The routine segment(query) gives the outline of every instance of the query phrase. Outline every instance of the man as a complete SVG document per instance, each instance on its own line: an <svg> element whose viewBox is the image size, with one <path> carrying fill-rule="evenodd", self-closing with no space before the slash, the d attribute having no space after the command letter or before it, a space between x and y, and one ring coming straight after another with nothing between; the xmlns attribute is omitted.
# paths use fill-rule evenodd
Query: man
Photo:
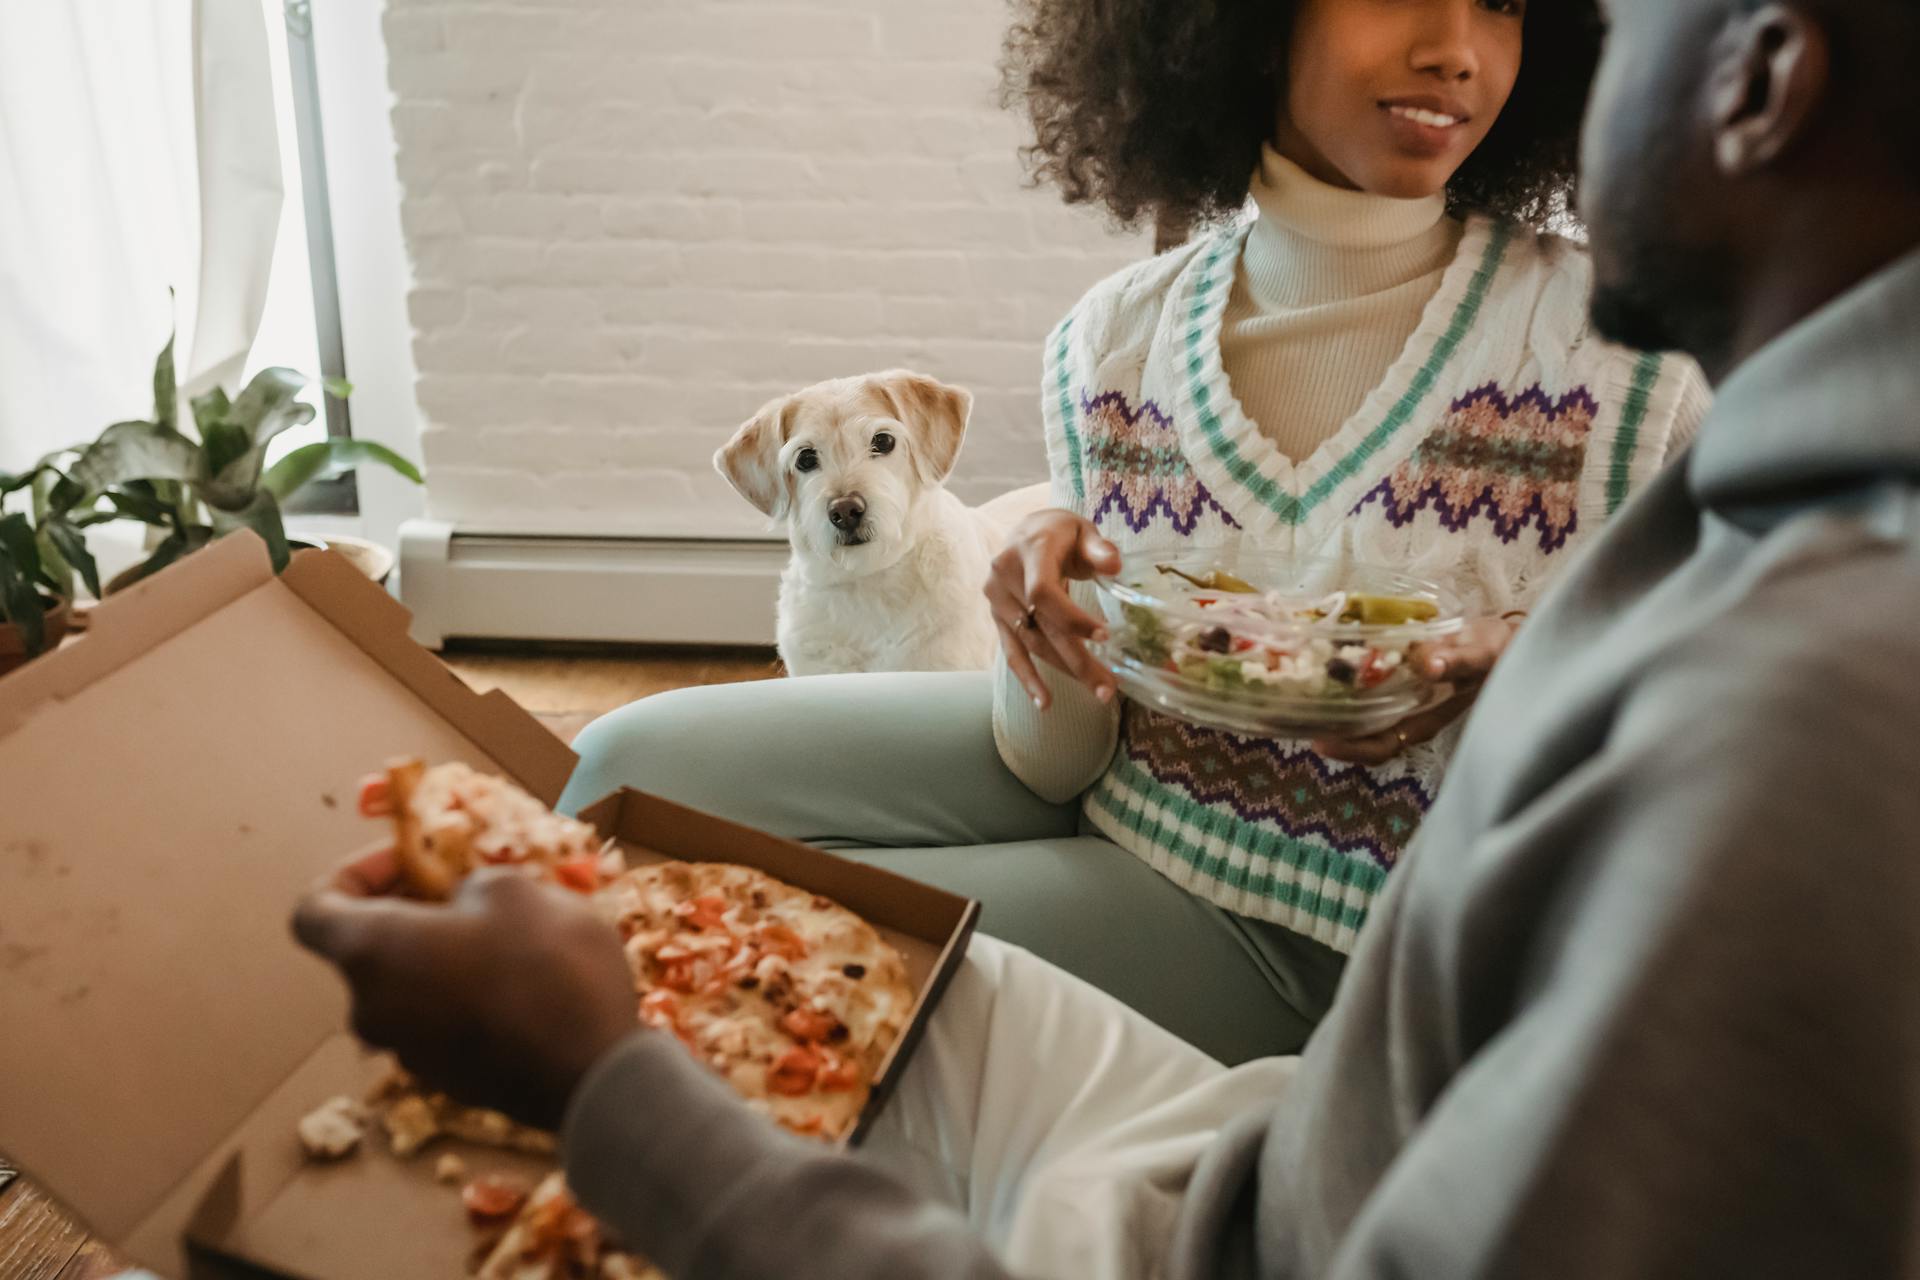
<svg viewBox="0 0 1920 1280"><path fill-rule="evenodd" d="M1371 925L1333 1012L1303 1059L1224 1071L1023 954L985 942L962 974L865 1156L840 1156L785 1139L751 1118L671 1043L632 1028L625 970L610 937L575 907L520 881L476 882L449 911L357 898L350 879L302 908L301 937L342 965L355 990L358 1026L432 1080L564 1129L567 1169L584 1203L677 1276L918 1277L1002 1274L1359 1277L1893 1277L1920 1273L1920 755L1920 126L1909 102L1920 29L1917 0L1608 0L1613 24L1585 141L1599 324L1623 342L1685 347L1723 387L1694 453L1627 511L1527 628L1484 694L1444 793Z"/></svg>

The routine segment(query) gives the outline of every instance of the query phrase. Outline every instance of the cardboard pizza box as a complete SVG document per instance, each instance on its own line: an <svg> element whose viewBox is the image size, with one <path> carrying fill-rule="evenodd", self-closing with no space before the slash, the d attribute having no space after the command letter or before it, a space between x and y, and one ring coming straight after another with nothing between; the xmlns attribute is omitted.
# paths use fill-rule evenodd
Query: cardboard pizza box
<svg viewBox="0 0 1920 1280"><path fill-rule="evenodd" d="M501 692L479 696L407 636L407 611L334 553L305 552L277 579L257 538L238 533L99 606L86 639L0 679L0 1147L97 1234L164 1276L277 1276L308 1280L445 1280L462 1275L474 1240L454 1188L433 1181L434 1152L396 1161L376 1141L338 1165L309 1165L293 1133L298 1118L333 1095L362 1093L385 1068L346 1034L346 996L338 977L291 942L288 914L309 883L381 833L356 813L357 780L393 755L462 761L509 777L546 802L556 801L575 763L573 752ZM586 812L634 858L739 861L836 900L865 917L902 950L920 993L910 1025L888 1060L860 1129L883 1103L966 946L979 904L638 793L620 792ZM457 1146L473 1174L511 1168L533 1175L550 1162Z"/></svg>

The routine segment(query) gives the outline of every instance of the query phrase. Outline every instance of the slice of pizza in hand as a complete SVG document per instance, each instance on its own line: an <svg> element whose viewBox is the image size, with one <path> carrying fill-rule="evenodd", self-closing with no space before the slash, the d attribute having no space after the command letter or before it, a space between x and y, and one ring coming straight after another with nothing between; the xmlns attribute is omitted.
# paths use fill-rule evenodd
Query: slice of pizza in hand
<svg viewBox="0 0 1920 1280"><path fill-rule="evenodd" d="M392 818L396 849L406 887L414 896L436 901L448 898L467 875L486 866L523 866L569 889L590 894L619 866L618 855L592 826L557 814L515 784L454 761L427 768L418 758L392 760L382 773L370 775L361 783L359 807L364 816Z"/></svg>

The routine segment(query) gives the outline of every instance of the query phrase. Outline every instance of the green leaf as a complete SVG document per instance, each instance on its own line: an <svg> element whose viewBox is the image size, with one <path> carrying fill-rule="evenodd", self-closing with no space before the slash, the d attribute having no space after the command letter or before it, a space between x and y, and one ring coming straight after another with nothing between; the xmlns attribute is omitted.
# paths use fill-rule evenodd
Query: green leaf
<svg viewBox="0 0 1920 1280"><path fill-rule="evenodd" d="M290 559L290 553L278 503L270 492L261 491L245 509L233 512L215 510L212 515L215 536L223 536L242 528L251 528L266 541L275 574L284 571Z"/></svg>
<svg viewBox="0 0 1920 1280"><path fill-rule="evenodd" d="M131 488L110 491L103 496L116 515L151 525L163 526L172 525L172 509L166 504L150 494Z"/></svg>
<svg viewBox="0 0 1920 1280"><path fill-rule="evenodd" d="M62 519L55 519L43 526L42 533L50 539L65 563L78 573L91 594L98 600L102 595L96 560L89 551L84 534L75 526Z"/></svg>
<svg viewBox="0 0 1920 1280"><path fill-rule="evenodd" d="M36 522L40 522L64 515L85 502L87 495L83 486L68 476L48 466L34 486Z"/></svg>
<svg viewBox="0 0 1920 1280"><path fill-rule="evenodd" d="M50 514L56 515L63 514L83 505L91 506L84 487L69 476L63 475L50 493L47 504L47 509Z"/></svg>
<svg viewBox="0 0 1920 1280"><path fill-rule="evenodd" d="M282 502L312 481L371 464L383 465L416 484L422 483L422 477L412 463L388 448L370 441L333 438L294 450L269 469L261 485Z"/></svg>
<svg viewBox="0 0 1920 1280"><path fill-rule="evenodd" d="M119 587L121 591L163 570L184 556L206 545L212 539L212 529L197 526L183 531L176 529L161 542L147 560L138 566Z"/></svg>
<svg viewBox="0 0 1920 1280"><path fill-rule="evenodd" d="M345 400L354 393L354 384L345 378L337 377L328 377L323 380L323 388L327 394L337 399Z"/></svg>
<svg viewBox="0 0 1920 1280"><path fill-rule="evenodd" d="M261 490L261 475L267 447L262 445L253 447L226 467L211 481L200 487L200 494L210 508L228 511L240 510L250 504Z"/></svg>
<svg viewBox="0 0 1920 1280"><path fill-rule="evenodd" d="M208 392L192 401L191 406L195 422L200 430L202 439L206 439L206 432L209 425L226 421L231 409L231 402L225 390L217 386Z"/></svg>
<svg viewBox="0 0 1920 1280"><path fill-rule="evenodd" d="M175 364L175 342L178 334L171 334L156 362L154 376L154 420L157 425L170 430L176 428L178 393Z"/></svg>
<svg viewBox="0 0 1920 1280"><path fill-rule="evenodd" d="M75 571L55 544L48 526L43 525L36 531L36 548L40 563L39 582L50 592L58 596L70 598L74 595L74 583Z"/></svg>
<svg viewBox="0 0 1920 1280"><path fill-rule="evenodd" d="M41 571L40 557L33 527L24 514L14 513L0 518L0 553L13 565L16 572L24 579L31 580L38 577Z"/></svg>
<svg viewBox="0 0 1920 1280"><path fill-rule="evenodd" d="M196 477L200 453L194 442L165 425L146 422L124 422L108 427L96 442L88 448L71 470L72 477L87 490L99 491L136 480L186 481Z"/></svg>
<svg viewBox="0 0 1920 1280"><path fill-rule="evenodd" d="M32 575L23 575L9 556L0 551L0 615L20 629L28 657L36 656L45 648L44 605Z"/></svg>
<svg viewBox="0 0 1920 1280"><path fill-rule="evenodd" d="M41 473L41 469L37 467L31 470L17 474L7 473L0 473L0 497L26 488L34 483Z"/></svg>
<svg viewBox="0 0 1920 1280"><path fill-rule="evenodd" d="M260 372L234 401L227 417L230 422L247 430L254 444L263 444L287 428L310 422L315 415L314 407L297 399L307 380L295 371L283 368L272 368Z"/></svg>
<svg viewBox="0 0 1920 1280"><path fill-rule="evenodd" d="M231 509L245 505L251 498L264 450L259 451L250 469L243 466L229 475L228 469L255 451L251 435L246 429L232 423L216 422L209 426L203 440L204 477L200 483L201 494L213 505Z"/></svg>
<svg viewBox="0 0 1920 1280"><path fill-rule="evenodd" d="M159 572L179 559L188 549L188 541L177 529L160 543L146 561L140 564L120 586L122 590Z"/></svg>

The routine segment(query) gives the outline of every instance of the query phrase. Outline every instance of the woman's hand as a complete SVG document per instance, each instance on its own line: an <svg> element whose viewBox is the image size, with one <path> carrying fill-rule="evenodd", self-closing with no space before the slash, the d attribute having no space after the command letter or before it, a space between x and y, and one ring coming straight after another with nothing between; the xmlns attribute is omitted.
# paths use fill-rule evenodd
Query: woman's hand
<svg viewBox="0 0 1920 1280"><path fill-rule="evenodd" d="M1435 687L1436 701L1386 730L1364 737L1317 740L1313 749L1329 759L1370 766L1384 765L1411 746L1428 742L1471 709L1486 679L1510 643L1522 614L1501 618L1482 618L1469 621L1461 631L1434 643L1416 647L1409 656L1416 674Z"/></svg>
<svg viewBox="0 0 1920 1280"><path fill-rule="evenodd" d="M1016 527L1006 548L995 558L985 591L1009 667L1038 708L1045 711L1051 699L1034 661L1045 661L1087 686L1103 702L1111 702L1117 691L1111 672L1088 653L1087 641L1106 638L1105 623L1072 603L1066 582L1119 571L1120 552L1087 520L1068 510L1052 509L1034 513Z"/></svg>
<svg viewBox="0 0 1920 1280"><path fill-rule="evenodd" d="M337 966L351 989L353 1030L370 1045L393 1050L405 1068L427 1085L471 1104L495 1108L538 1128L557 1129L571 1095L590 1068L619 1041L639 1029L630 971L618 936L585 899L507 869L486 869L468 878L447 904L426 904L391 897L400 883L398 863L390 850L347 864L308 893L292 923L300 943Z"/></svg>

